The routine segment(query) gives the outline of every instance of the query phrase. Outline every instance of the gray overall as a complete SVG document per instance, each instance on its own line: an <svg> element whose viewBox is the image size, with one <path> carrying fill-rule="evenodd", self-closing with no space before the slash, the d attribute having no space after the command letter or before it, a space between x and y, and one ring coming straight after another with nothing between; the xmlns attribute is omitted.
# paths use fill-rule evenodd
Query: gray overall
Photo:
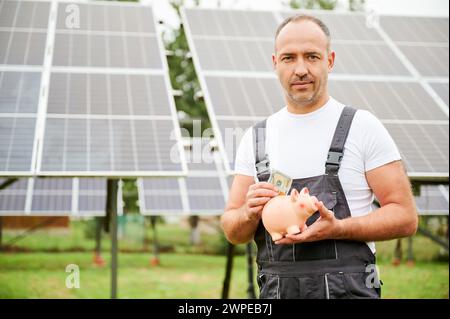
<svg viewBox="0 0 450 319"><path fill-rule="evenodd" d="M260 222L256 231L254 239L257 246L258 283L260 290L260 298L379 298L381 293L379 282L375 268L375 257L365 242L345 240L325 240L314 242L289 245L284 244L274 245L269 234ZM348 204L338 176L338 172L343 155L344 146L356 109L345 107L340 117L327 158L325 165L326 169L324 175L298 179L294 179L291 188L295 188L299 191L304 187L308 187L310 194L315 196L324 203L326 207L334 212L336 218L343 219L351 216ZM270 165L265 149L265 134L266 120L253 126L254 133L255 159L258 181L267 181L270 175L269 169ZM307 220L308 227L321 215L317 212Z"/></svg>

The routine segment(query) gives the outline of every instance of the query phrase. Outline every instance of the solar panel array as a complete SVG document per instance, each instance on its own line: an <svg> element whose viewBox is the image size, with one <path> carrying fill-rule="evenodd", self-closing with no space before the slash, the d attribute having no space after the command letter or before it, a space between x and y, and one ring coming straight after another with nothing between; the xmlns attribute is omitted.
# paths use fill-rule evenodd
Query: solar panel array
<svg viewBox="0 0 450 319"><path fill-rule="evenodd" d="M336 54L335 66L329 81L330 94L338 100L350 106L371 111L384 123L398 145L410 177L425 178L433 177L448 178L448 18L428 18L381 16L378 24L370 24L363 13L339 13L320 11L307 12L323 20L330 28L332 40L331 45ZM298 11L274 12L183 8L182 15L187 36L194 58L194 62L204 94L207 107L225 164L227 172L232 173L236 148L245 129L285 106L281 88L271 66L274 33L279 23Z"/></svg>
<svg viewBox="0 0 450 319"><path fill-rule="evenodd" d="M192 147L187 149L185 156L188 164L189 172L187 178L144 178L138 180L138 187L140 208L140 212L145 215L219 215L223 213L225 206L225 200L228 194L228 187L225 173L221 168L220 159L217 153L211 150L210 142L206 139L194 139L192 143Z"/></svg>
<svg viewBox="0 0 450 319"><path fill-rule="evenodd" d="M5 189L0 190L0 216L105 216L106 190L106 179L80 178L21 178ZM4 182L4 179L0 179L0 183Z"/></svg>
<svg viewBox="0 0 450 319"><path fill-rule="evenodd" d="M47 27L48 26L50 3L1 1L0 6L0 171L7 171L13 174L33 171L34 140L38 109L39 96L46 41Z"/></svg>
<svg viewBox="0 0 450 319"><path fill-rule="evenodd" d="M7 0L0 3L0 169L2 175L101 176L134 176L183 175L187 168L181 157L182 148L174 101L169 92L168 67L162 53L164 49L158 34L151 7L135 4L95 2L89 3L78 2L14 1Z"/></svg>

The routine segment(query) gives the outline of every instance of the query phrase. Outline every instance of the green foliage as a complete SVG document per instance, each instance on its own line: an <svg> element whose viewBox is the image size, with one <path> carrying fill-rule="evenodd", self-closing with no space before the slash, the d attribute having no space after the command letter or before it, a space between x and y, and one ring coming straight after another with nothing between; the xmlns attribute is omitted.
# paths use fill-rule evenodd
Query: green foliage
<svg viewBox="0 0 450 319"><path fill-rule="evenodd" d="M216 254L226 256L229 244L229 243L223 234L222 232L220 235L220 239L213 242L212 245L212 251ZM235 245L234 251L234 255L236 256L241 255L245 255L246 253L246 246L245 244L241 244L239 245Z"/></svg>
<svg viewBox="0 0 450 319"><path fill-rule="evenodd" d="M122 194L124 205L123 209L125 214L135 213L139 213L138 200L138 192L136 183L136 179L123 179Z"/></svg>
<svg viewBox="0 0 450 319"><path fill-rule="evenodd" d="M334 10L338 4L338 0L290 0L289 6L294 9L313 9L330 10ZM350 11L364 11L365 5L365 0L349 0L348 7Z"/></svg>
<svg viewBox="0 0 450 319"><path fill-rule="evenodd" d="M94 240L95 238L95 234L96 230L97 222L96 218L93 218L86 221L85 222L85 226L83 230L84 231L84 235L86 239Z"/></svg>
<svg viewBox="0 0 450 319"><path fill-rule="evenodd" d="M316 9L329 10L333 10L336 6L338 1L336 0L290 0L289 4L291 8L296 9Z"/></svg>
<svg viewBox="0 0 450 319"><path fill-rule="evenodd" d="M349 0L349 10L352 11L364 11L365 7L365 0Z"/></svg>

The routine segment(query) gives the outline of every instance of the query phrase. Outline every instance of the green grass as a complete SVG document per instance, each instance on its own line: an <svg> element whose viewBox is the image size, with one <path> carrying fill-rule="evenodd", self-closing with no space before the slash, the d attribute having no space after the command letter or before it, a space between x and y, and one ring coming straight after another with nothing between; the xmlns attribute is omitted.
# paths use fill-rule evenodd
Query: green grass
<svg viewBox="0 0 450 319"><path fill-rule="evenodd" d="M158 238L160 243L168 249L160 254L161 266L150 266L152 232L147 230L148 243L146 249L141 241L124 236L118 244L123 252L119 254L118 283L118 298L220 298L225 271L226 257L222 254L226 246L222 236L213 232L202 232L202 243L194 248L189 242L189 229L171 224L158 225ZM71 224L70 231L63 233L44 231L39 231L16 243L15 247L29 252L0 252L0 298L110 298L110 270L108 266L102 268L92 264L94 240L86 238L85 233L88 222L77 221ZM396 241L377 242L377 256L381 280L383 281L382 298L449 298L449 274L448 261L437 262L441 248L423 236L414 236L415 266L408 266L404 261L399 267L391 264ZM238 245L239 255L235 257L230 290L230 298L246 298L247 280L246 258L242 254L245 245ZM68 274L65 270L68 264L77 264L80 269L80 289L69 289L64 285ZM103 235L103 256L109 265L109 250L110 244L108 235ZM17 234L6 232L3 239L4 243L9 241ZM404 259L406 258L407 240L403 240Z"/></svg>
<svg viewBox="0 0 450 319"><path fill-rule="evenodd" d="M109 298L110 290L110 272L109 267L100 268L92 264L92 254L88 253L27 253L15 254L3 253L0 259L0 298ZM220 298L226 260L224 256L209 256L189 254L174 254L170 253L161 255L161 265L156 267L150 265L151 254L133 253L123 253L119 255L118 288L120 298ZM386 262L379 265L381 278L383 282L383 298L448 298L448 263L439 263L419 262L413 267L402 265L395 267ZM230 298L246 298L246 261L244 256L237 256L234 260L234 265L230 290ZM68 289L65 285L66 277L70 274L65 272L68 264L78 264L80 271L80 289ZM109 262L109 256L105 254L105 259Z"/></svg>
<svg viewBox="0 0 450 319"><path fill-rule="evenodd" d="M380 263L379 267L380 273L380 277L383 283L382 290L382 298L393 299L422 299L420 298L432 299L449 298L449 272L448 263L417 262L414 266L401 265L399 266L394 266L389 263Z"/></svg>
<svg viewBox="0 0 450 319"><path fill-rule="evenodd" d="M91 264L92 255L88 253L60 253L56 254L40 253L4 254L0 260L0 298L109 298L110 292L110 272L109 267L100 268ZM160 255L161 265L156 267L150 265L151 254L133 253L123 253L119 255L118 288L120 298L220 298L226 261L224 256L206 256L190 254L164 254ZM230 294L235 298L246 298L246 280L245 257L239 256L235 258ZM78 264L80 271L80 289L68 289L65 285L66 278L69 274L64 271L69 264ZM105 255L105 259L109 262L109 256Z"/></svg>

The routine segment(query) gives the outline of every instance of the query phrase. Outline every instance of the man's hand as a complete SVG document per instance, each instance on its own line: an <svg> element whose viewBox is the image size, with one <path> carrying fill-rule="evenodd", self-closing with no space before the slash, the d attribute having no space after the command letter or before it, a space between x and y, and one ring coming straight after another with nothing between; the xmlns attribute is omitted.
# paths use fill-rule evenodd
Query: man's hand
<svg viewBox="0 0 450 319"><path fill-rule="evenodd" d="M306 242L310 242L328 239L338 238L341 231L341 221L334 217L334 213L326 208L322 201L316 203L320 216L313 224L308 227L305 225L302 230L301 234L292 235L288 234L283 238L275 242L275 244L292 244Z"/></svg>
<svg viewBox="0 0 450 319"><path fill-rule="evenodd" d="M221 225L227 240L234 244L239 244L246 243L253 239L254 235L259 223L264 205L272 198L278 195L276 188L272 184L263 182L255 184L253 177L244 175L235 175L230 191L229 197L225 211L221 218Z"/></svg>
<svg viewBox="0 0 450 319"><path fill-rule="evenodd" d="M265 182L259 182L249 186L245 201L244 208L245 215L248 220L260 220L261 216L264 205L272 198L279 195L278 190L272 184Z"/></svg>

